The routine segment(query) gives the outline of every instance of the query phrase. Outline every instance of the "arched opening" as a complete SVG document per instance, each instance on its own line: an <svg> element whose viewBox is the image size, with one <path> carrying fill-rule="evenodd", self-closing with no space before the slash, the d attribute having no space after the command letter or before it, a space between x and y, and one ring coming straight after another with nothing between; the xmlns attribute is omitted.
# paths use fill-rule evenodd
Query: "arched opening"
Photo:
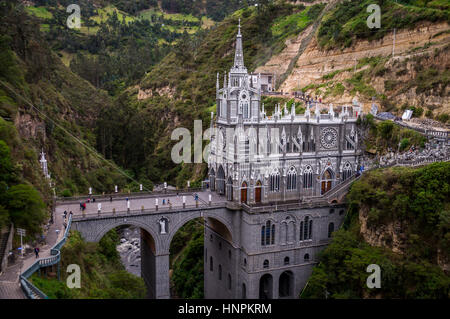
<svg viewBox="0 0 450 319"><path fill-rule="evenodd" d="M244 282L242 285L242 292L241 297L242 299L246 299L247 298L246 291L246 286Z"/></svg>
<svg viewBox="0 0 450 319"><path fill-rule="evenodd" d="M217 193L222 195L225 194L225 173L223 168L222 165L220 165L217 174Z"/></svg>
<svg viewBox="0 0 450 319"><path fill-rule="evenodd" d="M259 286L259 299L273 299L273 280L272 275L268 274L264 274L260 279Z"/></svg>
<svg viewBox="0 0 450 319"><path fill-rule="evenodd" d="M210 175L209 180L210 178L210 185L211 191L215 191L215 172L213 168L211 168Z"/></svg>
<svg viewBox="0 0 450 319"><path fill-rule="evenodd" d="M334 223L330 222L332 223L329 223L328 230L328 238L331 238L332 234L334 231Z"/></svg>
<svg viewBox="0 0 450 319"><path fill-rule="evenodd" d="M325 171L322 175L321 189L321 193L322 195L329 191L332 187L332 182L334 178L334 174L332 170L328 168Z"/></svg>
<svg viewBox="0 0 450 319"><path fill-rule="evenodd" d="M233 182L231 176L227 178L227 188L226 193L228 202L233 200Z"/></svg>
<svg viewBox="0 0 450 319"><path fill-rule="evenodd" d="M153 235L146 229L136 223L124 223L110 229L105 229L101 231L97 237L102 250L105 255L105 259L114 264L121 263L127 272L131 274L126 280L131 284L127 287L135 287L132 292L124 291L124 295L129 292L134 298L158 298L157 285L158 270L157 267L158 262L157 249ZM136 296L139 292L136 288L139 281L145 289L140 297ZM116 295L121 290L126 290L123 285L114 288L114 283L112 283ZM115 270L110 270L113 277ZM104 293L108 295L107 288Z"/></svg>
<svg viewBox="0 0 450 319"><path fill-rule="evenodd" d="M243 182L241 186L241 203L245 203L246 205L247 201L247 183L245 182Z"/></svg>
<svg viewBox="0 0 450 319"><path fill-rule="evenodd" d="M279 280L279 297L282 298L286 298L293 297L294 293L294 276L292 272L290 271L285 271L280 275Z"/></svg>
<svg viewBox="0 0 450 319"><path fill-rule="evenodd" d="M256 183L255 190L255 201L256 203L260 203L261 201L261 197L262 185L261 181L258 180Z"/></svg>
<svg viewBox="0 0 450 319"><path fill-rule="evenodd" d="M172 228L171 232L173 236L170 240L169 261L170 294L172 298L185 298L194 299L205 298L204 291L210 287L203 282L219 283L220 282L222 286L226 285L226 274L232 271L231 265L232 261L230 258L223 258L223 254L230 256L233 252L232 239L231 231L218 219L211 217L204 218L196 218L185 222L182 226L177 229ZM208 291L207 297L218 298L231 298L229 294L223 294L223 291ZM203 255L208 252L207 258ZM176 228L179 226L172 226Z"/></svg>
<svg viewBox="0 0 450 319"><path fill-rule="evenodd" d="M290 264L290 260L288 256L287 255L284 259L284 265L289 265Z"/></svg>

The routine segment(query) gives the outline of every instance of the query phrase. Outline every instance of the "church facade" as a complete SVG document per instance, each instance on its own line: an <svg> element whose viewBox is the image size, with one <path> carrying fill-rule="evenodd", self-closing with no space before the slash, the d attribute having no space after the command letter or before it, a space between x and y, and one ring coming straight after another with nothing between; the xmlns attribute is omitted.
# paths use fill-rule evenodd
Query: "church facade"
<svg viewBox="0 0 450 319"><path fill-rule="evenodd" d="M218 74L216 86L217 113L212 125L213 133L208 164L211 191L225 196L231 207L235 207L234 215L239 222L239 229L233 230L233 239L205 227L205 298L297 298L307 281L317 260L318 253L329 243L332 232L340 226L344 217L344 207L338 205L328 206L311 204L306 209L301 203L314 203L357 173L360 157L359 143L356 122L360 108L357 104L341 107L340 112L335 111L332 105L307 104L303 114L296 114L295 106L277 105L270 117L265 110L261 98L261 86L260 75L248 74L244 61L241 30L239 26L236 42L234 64L224 77L222 86Z"/></svg>

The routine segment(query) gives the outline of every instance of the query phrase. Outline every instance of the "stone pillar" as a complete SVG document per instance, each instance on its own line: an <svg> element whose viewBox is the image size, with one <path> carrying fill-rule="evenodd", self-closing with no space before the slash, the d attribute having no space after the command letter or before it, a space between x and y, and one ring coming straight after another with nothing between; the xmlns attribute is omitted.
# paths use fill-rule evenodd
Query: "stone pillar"
<svg viewBox="0 0 450 319"><path fill-rule="evenodd" d="M169 276L169 253L167 252L166 254L155 256L156 276L156 280L155 299L170 299Z"/></svg>

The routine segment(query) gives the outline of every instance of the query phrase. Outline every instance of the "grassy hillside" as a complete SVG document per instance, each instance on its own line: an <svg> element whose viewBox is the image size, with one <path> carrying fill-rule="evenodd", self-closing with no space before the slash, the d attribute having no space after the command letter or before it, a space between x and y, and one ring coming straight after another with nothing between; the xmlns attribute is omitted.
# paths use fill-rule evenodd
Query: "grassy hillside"
<svg viewBox="0 0 450 319"><path fill-rule="evenodd" d="M50 196L47 182L43 180L38 161L39 153L43 148L47 155L49 169L56 183L56 191L57 195L66 194L85 193L91 184L97 192L112 190L115 183L125 186L127 182L125 178L112 170L92 147L95 143L93 128L100 109L112 103L107 94L96 89L86 81L72 73L47 46L39 31L37 23L21 10L14 10L14 5L2 2L0 14L2 19L0 45L2 49L0 57L2 66L0 70L0 114L2 118L2 129L8 137L4 139L11 150L13 162L20 167L22 178L37 187L45 198Z"/></svg>
<svg viewBox="0 0 450 319"><path fill-rule="evenodd" d="M371 40L380 39L395 28L399 29L412 28L420 22L427 22L450 21L450 6L448 1L436 0L428 0L424 1L412 0L380 0L376 1L368 0L363 1L357 0L345 0L329 13L324 18L318 30L318 41L321 47L329 49L339 47L348 47L357 39L367 39ZM368 29L366 20L368 16L366 9L370 4L377 4L382 8L381 13L381 28L372 30Z"/></svg>
<svg viewBox="0 0 450 319"><path fill-rule="evenodd" d="M234 55L234 46L238 22L241 17L245 63L250 72L269 59L274 52L279 52L284 46L285 35L282 30L289 30L283 18L293 15L301 15L306 21L293 29L304 28L320 10L321 6L309 9L284 3L276 3L257 8L253 7L236 11L212 30L199 32L191 39L185 34L166 57L149 71L137 87L133 87L119 97L115 106L116 110L103 114L98 124L100 139L104 136L112 136L112 141L107 143L99 141L99 149L105 149L106 154L110 153L117 163L133 171L136 176L149 176L156 181L168 181L183 187L188 179L198 182L204 178L205 165L175 165L169 157L173 143L170 139L172 130L176 127L193 128L194 119L202 119L204 128L209 126L210 116L209 112L214 111L216 72L221 72L220 78L223 82L223 72L227 72L231 66ZM137 99L139 90L147 92L150 96L142 100ZM140 132L131 136L126 132ZM120 154L129 154L126 158Z"/></svg>
<svg viewBox="0 0 450 319"><path fill-rule="evenodd" d="M319 266L315 267L307 287L302 294L303 298L347 298L441 298L446 299L450 297L450 275L443 270L449 262L450 242L450 194L449 177L450 162L433 164L419 169L403 168L392 168L385 170L378 170L367 173L361 180L354 183L348 196L351 203L347 215L344 227L333 234L332 243L321 253ZM381 289L368 289L365 281L369 275L365 270L369 264L378 264L381 268Z"/></svg>

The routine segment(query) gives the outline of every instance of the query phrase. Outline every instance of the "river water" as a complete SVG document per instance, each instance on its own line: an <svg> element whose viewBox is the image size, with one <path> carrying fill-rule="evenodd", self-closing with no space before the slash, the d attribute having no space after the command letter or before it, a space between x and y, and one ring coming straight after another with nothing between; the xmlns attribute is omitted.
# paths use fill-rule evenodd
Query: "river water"
<svg viewBox="0 0 450 319"><path fill-rule="evenodd" d="M141 266L140 243L140 228L131 226L119 230L120 244L116 247L120 255L122 263L127 271L137 276L141 277Z"/></svg>

